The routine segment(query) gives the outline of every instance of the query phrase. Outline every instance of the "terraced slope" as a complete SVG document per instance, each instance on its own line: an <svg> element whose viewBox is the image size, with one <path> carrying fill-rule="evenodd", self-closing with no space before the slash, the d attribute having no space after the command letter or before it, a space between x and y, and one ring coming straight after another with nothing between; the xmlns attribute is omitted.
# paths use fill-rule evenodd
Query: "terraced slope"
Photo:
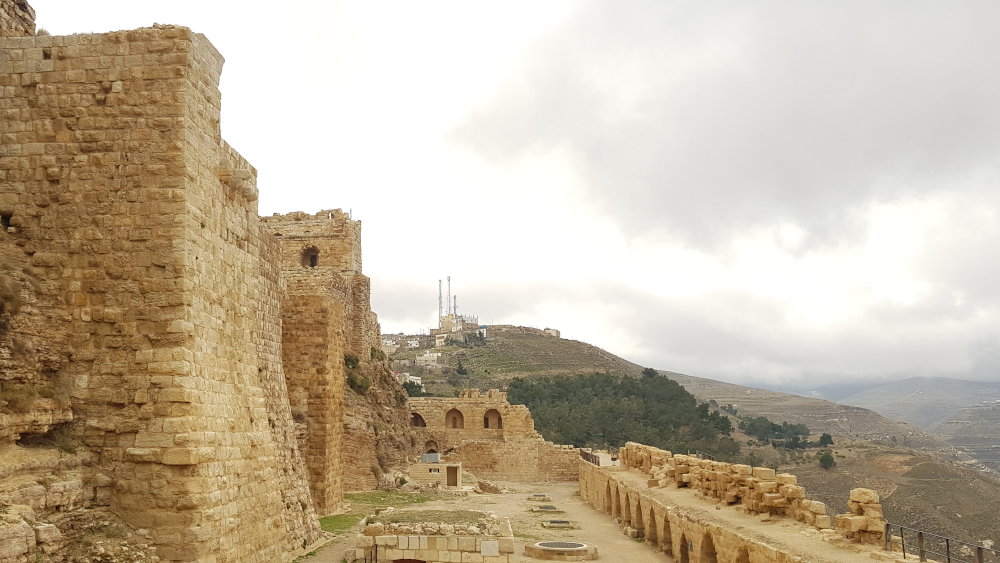
<svg viewBox="0 0 1000 563"><path fill-rule="evenodd" d="M825 400L748 387L671 372L659 372L675 380L701 401L715 400L720 405L733 404L741 415L765 416L771 420L805 424L814 432L828 432L832 434L888 443L894 442L914 446L938 446L943 445L939 440L911 425L886 418L872 410L830 402Z"/></svg>
<svg viewBox="0 0 1000 563"><path fill-rule="evenodd" d="M486 346L464 349L458 352L464 364L471 373L499 380L522 376L587 374L598 372L620 375L638 376L642 367L594 346L582 342L554 337L539 330L523 327L490 327Z"/></svg>

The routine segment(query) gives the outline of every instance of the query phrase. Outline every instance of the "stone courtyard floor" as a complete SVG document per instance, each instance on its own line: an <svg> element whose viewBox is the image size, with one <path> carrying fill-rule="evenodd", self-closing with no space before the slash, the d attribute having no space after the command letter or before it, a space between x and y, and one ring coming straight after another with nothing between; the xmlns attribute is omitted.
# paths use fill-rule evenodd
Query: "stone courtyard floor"
<svg viewBox="0 0 1000 563"><path fill-rule="evenodd" d="M583 542L597 547L600 561L638 563L674 561L671 557L648 546L643 542L625 536L614 520L588 506L577 493L579 485L575 482L532 485L506 482L497 484L516 492L497 494L469 494L407 507L416 510L478 510L495 512L498 516L509 518L517 545L510 561L514 563L525 563L539 561L523 555L524 545L547 540ZM301 559L302 563L341 563L345 549L353 547L356 530L335 539L312 556ZM549 520L568 520L578 525L580 529L545 529L540 524ZM553 505L563 513L530 512L530 508L545 504ZM553 500L544 502L528 501L528 497L536 493L547 493Z"/></svg>

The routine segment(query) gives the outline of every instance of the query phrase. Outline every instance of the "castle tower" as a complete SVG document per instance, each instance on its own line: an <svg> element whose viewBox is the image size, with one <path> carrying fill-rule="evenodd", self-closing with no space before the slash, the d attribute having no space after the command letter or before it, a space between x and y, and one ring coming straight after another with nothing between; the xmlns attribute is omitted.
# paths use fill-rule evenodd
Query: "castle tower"
<svg viewBox="0 0 1000 563"><path fill-rule="evenodd" d="M370 280L361 273L360 223L339 210L324 210L313 214L297 212L261 218L263 227L279 244L281 248L279 266L287 286L282 317L283 360L293 417L305 430L300 446L306 461L314 501L320 514L332 512L342 503L344 471L342 455L344 441L345 385L347 369L369 359L373 350L381 347L377 319L370 309Z"/></svg>

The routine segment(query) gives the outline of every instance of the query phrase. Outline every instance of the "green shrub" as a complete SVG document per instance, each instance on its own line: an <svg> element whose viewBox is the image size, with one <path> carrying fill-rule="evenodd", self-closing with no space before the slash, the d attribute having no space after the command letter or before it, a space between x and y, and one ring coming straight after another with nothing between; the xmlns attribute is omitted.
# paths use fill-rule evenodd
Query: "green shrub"
<svg viewBox="0 0 1000 563"><path fill-rule="evenodd" d="M347 369L352 370L358 368L360 364L360 360L358 356L352 353L348 352L344 354L344 364Z"/></svg>
<svg viewBox="0 0 1000 563"><path fill-rule="evenodd" d="M359 394L363 394L371 387L371 380L366 376L353 369L348 371L347 378L347 384L352 390Z"/></svg>

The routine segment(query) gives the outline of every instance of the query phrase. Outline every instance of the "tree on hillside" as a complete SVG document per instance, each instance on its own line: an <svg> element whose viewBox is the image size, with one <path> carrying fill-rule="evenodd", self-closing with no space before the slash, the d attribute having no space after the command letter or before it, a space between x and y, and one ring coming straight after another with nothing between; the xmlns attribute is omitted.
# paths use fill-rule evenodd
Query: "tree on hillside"
<svg viewBox="0 0 1000 563"><path fill-rule="evenodd" d="M642 371L642 378L654 378L658 376L657 370L650 368L644 368Z"/></svg>
<svg viewBox="0 0 1000 563"><path fill-rule="evenodd" d="M597 373L589 375L553 377L515 378L508 386L508 396L511 404L524 404L530 409L537 429L546 439L559 443L591 447L619 447L629 440L673 451L705 451L714 455L726 457L737 454L740 446L728 436L733 427L728 418L716 411L711 413L707 403L699 403L679 384L667 377L633 378Z"/></svg>
<svg viewBox="0 0 1000 563"><path fill-rule="evenodd" d="M820 466L824 469L829 469L833 467L836 463L833 455L830 450L824 450L819 456L819 462Z"/></svg>
<svg viewBox="0 0 1000 563"><path fill-rule="evenodd" d="M823 433L819 440L819 446L824 447L832 445L833 441L832 436L828 433Z"/></svg>

